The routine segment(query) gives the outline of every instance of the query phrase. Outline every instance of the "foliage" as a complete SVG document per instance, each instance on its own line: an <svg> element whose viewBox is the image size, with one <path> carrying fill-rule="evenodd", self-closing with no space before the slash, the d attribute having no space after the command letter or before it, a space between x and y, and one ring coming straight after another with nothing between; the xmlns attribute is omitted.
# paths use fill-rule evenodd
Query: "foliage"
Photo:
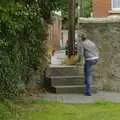
<svg viewBox="0 0 120 120"><path fill-rule="evenodd" d="M62 18L63 28L66 27L64 28L68 27L68 8L69 0L56 0L56 2L57 6L55 6L59 9L57 10L61 10L62 14ZM90 17L91 15L91 10L92 4L91 0L84 0L84 17ZM76 13L75 23L77 23L77 20L78 16L77 15L78 3L77 4L78 0L76 0L75 7L76 11L75 9Z"/></svg>
<svg viewBox="0 0 120 120"><path fill-rule="evenodd" d="M23 82L26 86L30 81L32 76L32 72L34 72L39 71L42 76L44 69L46 66L47 59L46 56L46 50L47 30L47 26L49 22L50 24L52 12L51 11L56 9L56 5L54 0L44 0L46 1L40 0L1 0L0 3L0 54L1 58L0 63L1 61L0 70L0 96L1 98L8 97L12 97L19 94L18 83L19 83Z"/></svg>
<svg viewBox="0 0 120 120"><path fill-rule="evenodd" d="M91 16L92 8L92 4L91 0L85 0L84 3L84 10L85 8L84 13L85 17L90 17Z"/></svg>
<svg viewBox="0 0 120 120"><path fill-rule="evenodd" d="M0 116L2 119L0 120L40 120L42 117L42 120L74 120L72 119L79 120L119 120L120 118L119 112L120 108L120 104L115 104L111 102L107 101L100 101L94 104L64 104L56 102L52 103L51 103L47 101L35 100L26 99L24 100L17 100L16 102L12 102L8 101L7 103L0 103Z"/></svg>

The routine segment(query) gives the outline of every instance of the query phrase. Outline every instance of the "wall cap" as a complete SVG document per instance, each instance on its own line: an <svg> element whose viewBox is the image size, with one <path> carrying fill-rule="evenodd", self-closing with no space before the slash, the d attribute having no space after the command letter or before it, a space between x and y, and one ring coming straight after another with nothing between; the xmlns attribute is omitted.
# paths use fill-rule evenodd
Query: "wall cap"
<svg viewBox="0 0 120 120"><path fill-rule="evenodd" d="M79 18L78 22L79 20L79 23L116 23L116 22L120 23L120 16L115 15L117 16L112 15L114 16L111 15L111 16L104 18Z"/></svg>

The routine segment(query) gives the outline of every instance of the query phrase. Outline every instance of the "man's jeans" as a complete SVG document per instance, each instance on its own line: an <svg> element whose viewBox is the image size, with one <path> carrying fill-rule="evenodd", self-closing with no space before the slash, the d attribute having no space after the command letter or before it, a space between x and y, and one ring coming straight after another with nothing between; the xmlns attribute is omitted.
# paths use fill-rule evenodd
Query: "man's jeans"
<svg viewBox="0 0 120 120"><path fill-rule="evenodd" d="M86 60L84 66L84 75L85 79L84 77L85 81L84 80L85 84L85 92L84 90L86 96L87 95L91 95L91 91L92 77L92 65L95 65L97 63L97 59L93 60Z"/></svg>

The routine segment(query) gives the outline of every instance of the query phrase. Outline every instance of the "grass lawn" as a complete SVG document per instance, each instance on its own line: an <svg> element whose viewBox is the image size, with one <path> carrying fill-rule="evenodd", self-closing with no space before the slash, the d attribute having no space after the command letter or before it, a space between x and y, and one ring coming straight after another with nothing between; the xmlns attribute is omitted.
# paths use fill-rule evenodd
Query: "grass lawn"
<svg viewBox="0 0 120 120"><path fill-rule="evenodd" d="M35 101L31 100L30 101L24 100L20 101L10 102L7 104L0 103L0 120L120 120L120 104L115 104L108 102L97 102L94 104L70 104L54 103L50 103L46 101L42 101L38 100Z"/></svg>

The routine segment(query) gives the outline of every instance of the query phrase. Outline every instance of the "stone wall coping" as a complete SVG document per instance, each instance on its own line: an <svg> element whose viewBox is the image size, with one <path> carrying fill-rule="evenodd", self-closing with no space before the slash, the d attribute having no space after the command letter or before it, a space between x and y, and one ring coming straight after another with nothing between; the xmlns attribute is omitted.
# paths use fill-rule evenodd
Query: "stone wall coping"
<svg viewBox="0 0 120 120"><path fill-rule="evenodd" d="M110 16L112 17L100 18L79 18L79 23L117 23L115 22L120 23L120 16Z"/></svg>

